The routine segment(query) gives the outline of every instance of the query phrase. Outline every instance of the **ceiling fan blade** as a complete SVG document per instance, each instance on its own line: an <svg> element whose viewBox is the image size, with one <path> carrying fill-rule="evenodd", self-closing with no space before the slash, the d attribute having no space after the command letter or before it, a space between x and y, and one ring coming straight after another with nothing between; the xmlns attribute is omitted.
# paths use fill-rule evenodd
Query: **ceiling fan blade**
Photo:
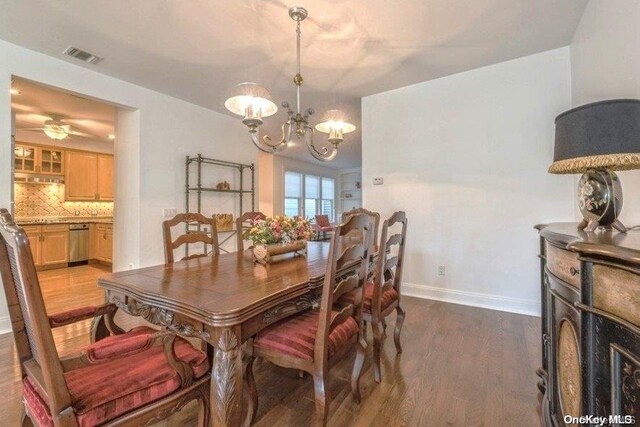
<svg viewBox="0 0 640 427"><path fill-rule="evenodd" d="M36 131L42 131L45 129L41 127L18 127L15 129L19 130Z"/></svg>
<svg viewBox="0 0 640 427"><path fill-rule="evenodd" d="M82 137L86 138L95 139L105 139L100 137L99 136L84 132L78 131L72 129L68 131L68 134Z"/></svg>

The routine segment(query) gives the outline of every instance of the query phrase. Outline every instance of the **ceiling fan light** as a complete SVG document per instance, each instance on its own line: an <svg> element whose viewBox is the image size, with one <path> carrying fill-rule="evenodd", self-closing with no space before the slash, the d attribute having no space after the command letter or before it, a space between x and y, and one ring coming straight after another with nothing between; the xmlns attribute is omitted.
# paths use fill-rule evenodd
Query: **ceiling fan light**
<svg viewBox="0 0 640 427"><path fill-rule="evenodd" d="M44 133L49 137L52 139L57 140L61 140L66 138L70 135L68 133L61 129L44 129Z"/></svg>
<svg viewBox="0 0 640 427"><path fill-rule="evenodd" d="M57 140L61 140L67 138L69 135L70 129L70 125L66 124L59 120L47 120L44 124L44 128L43 130L46 135L52 139Z"/></svg>
<svg viewBox="0 0 640 427"><path fill-rule="evenodd" d="M273 101L270 92L265 88L255 83L246 82L237 85L231 97L226 100L225 107L232 113L245 117L245 119L259 119L273 115L277 112L277 106Z"/></svg>

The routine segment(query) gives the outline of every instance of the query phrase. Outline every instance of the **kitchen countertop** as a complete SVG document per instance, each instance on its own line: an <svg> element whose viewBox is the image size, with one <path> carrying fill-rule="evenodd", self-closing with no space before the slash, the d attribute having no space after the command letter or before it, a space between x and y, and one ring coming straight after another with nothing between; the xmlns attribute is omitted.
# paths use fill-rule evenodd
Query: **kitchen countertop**
<svg viewBox="0 0 640 427"><path fill-rule="evenodd" d="M23 226L30 225L40 225L63 224L91 223L98 224L113 224L113 217L47 217L45 218L16 218L15 222L19 225Z"/></svg>

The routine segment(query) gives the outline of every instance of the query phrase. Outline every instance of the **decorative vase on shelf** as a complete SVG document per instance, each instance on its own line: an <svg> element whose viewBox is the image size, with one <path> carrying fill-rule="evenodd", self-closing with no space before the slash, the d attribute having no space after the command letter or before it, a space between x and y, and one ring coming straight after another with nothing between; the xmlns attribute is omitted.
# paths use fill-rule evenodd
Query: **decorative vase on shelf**
<svg viewBox="0 0 640 427"><path fill-rule="evenodd" d="M300 255L306 255L307 245L307 240L298 240L288 243L258 244L253 247L253 257L255 262L262 264L268 264L272 262L274 256L290 253L294 253Z"/></svg>

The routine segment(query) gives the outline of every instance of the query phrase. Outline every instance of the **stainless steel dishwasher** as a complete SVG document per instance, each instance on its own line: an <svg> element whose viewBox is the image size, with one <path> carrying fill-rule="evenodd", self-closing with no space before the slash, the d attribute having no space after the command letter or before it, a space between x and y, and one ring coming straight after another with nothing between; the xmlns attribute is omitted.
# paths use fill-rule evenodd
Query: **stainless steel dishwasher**
<svg viewBox="0 0 640 427"><path fill-rule="evenodd" d="M89 257L89 224L85 223L69 224L69 265L74 265L87 264Z"/></svg>

